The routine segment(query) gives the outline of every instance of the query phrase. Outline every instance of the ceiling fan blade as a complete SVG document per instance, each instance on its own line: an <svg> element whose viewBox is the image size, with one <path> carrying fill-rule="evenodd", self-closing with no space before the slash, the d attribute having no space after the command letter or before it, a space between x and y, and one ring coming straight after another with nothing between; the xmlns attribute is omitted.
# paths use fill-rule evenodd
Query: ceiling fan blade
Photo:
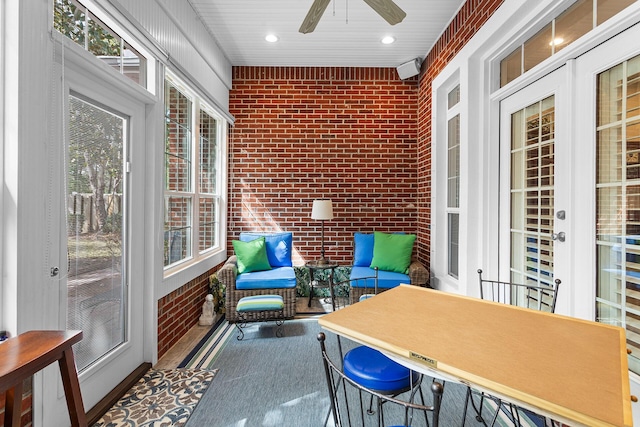
<svg viewBox="0 0 640 427"><path fill-rule="evenodd" d="M302 24L299 29L299 32L306 34L314 31L319 21L331 0L314 0L314 1Z"/></svg>
<svg viewBox="0 0 640 427"><path fill-rule="evenodd" d="M391 25L394 25L401 22L406 17L406 13L398 6L391 0L363 0Z"/></svg>

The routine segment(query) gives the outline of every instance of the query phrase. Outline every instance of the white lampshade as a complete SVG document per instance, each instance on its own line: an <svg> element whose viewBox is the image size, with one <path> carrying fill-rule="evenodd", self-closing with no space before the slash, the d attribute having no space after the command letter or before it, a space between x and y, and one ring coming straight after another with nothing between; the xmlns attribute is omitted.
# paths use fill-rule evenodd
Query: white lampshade
<svg viewBox="0 0 640 427"><path fill-rule="evenodd" d="M311 218L315 220L329 220L333 219L333 215L332 200L314 200L313 203Z"/></svg>

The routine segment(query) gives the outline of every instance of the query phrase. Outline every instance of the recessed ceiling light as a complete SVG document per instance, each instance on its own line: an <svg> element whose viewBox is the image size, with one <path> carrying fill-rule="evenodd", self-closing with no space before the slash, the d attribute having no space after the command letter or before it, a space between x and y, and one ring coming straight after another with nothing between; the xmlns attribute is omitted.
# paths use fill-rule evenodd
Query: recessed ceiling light
<svg viewBox="0 0 640 427"><path fill-rule="evenodd" d="M280 39L274 34L269 34L265 36L265 40L268 42L273 43L277 42Z"/></svg>
<svg viewBox="0 0 640 427"><path fill-rule="evenodd" d="M391 36L386 36L382 38L381 41L384 44L391 44L395 42L395 37Z"/></svg>

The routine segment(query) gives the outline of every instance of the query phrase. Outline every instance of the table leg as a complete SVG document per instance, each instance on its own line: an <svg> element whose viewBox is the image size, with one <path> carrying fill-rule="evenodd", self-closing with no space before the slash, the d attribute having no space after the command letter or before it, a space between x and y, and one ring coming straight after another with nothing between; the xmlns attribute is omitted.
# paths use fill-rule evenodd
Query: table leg
<svg viewBox="0 0 640 427"><path fill-rule="evenodd" d="M73 349L70 347L63 352L62 356L59 360L59 365L68 409L72 427L87 427L86 414L84 408L78 379L74 360Z"/></svg>
<svg viewBox="0 0 640 427"><path fill-rule="evenodd" d="M23 389L23 382L21 381L13 387L7 390L5 396L5 403L4 426L7 427L21 427L21 408Z"/></svg>
<svg viewBox="0 0 640 427"><path fill-rule="evenodd" d="M309 286L310 284L309 293L308 307L312 306L311 305L312 300L313 296L313 292L314 274L314 269L309 268L309 277L310 279Z"/></svg>

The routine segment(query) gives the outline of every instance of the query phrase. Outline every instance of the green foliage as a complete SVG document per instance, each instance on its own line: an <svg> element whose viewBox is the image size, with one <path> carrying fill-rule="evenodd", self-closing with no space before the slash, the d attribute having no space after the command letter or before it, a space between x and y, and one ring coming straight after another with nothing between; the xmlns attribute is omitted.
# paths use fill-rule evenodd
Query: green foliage
<svg viewBox="0 0 640 427"><path fill-rule="evenodd" d="M225 305L225 293L226 289L225 285L221 283L217 277L217 272L209 276L209 284L210 292L214 298L214 311L217 313L223 313Z"/></svg>
<svg viewBox="0 0 640 427"><path fill-rule="evenodd" d="M107 233L111 233L120 234L122 229L122 213L113 213L108 215L107 219L102 229L103 232Z"/></svg>

